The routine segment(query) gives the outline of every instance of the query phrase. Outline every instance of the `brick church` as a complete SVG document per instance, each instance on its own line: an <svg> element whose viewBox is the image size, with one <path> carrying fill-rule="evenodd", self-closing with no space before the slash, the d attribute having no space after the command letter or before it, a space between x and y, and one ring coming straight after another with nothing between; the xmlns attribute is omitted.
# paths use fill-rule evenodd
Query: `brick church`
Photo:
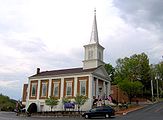
<svg viewBox="0 0 163 120"><path fill-rule="evenodd" d="M110 95L110 88L111 84L110 82L111 80L104 67L103 56L104 47L100 45L98 37L98 34L96 18L96 10L94 13L93 27L92 28L91 36L89 44L85 45L84 46L84 56L83 65L82 67L74 68L70 68L58 70L46 71L41 71L38 67L36 74L33 75L29 77L28 84L24 84L23 93L23 102L26 106L27 109L31 103L35 103L37 106L38 111L50 111L49 107L45 103L45 99L46 99L50 96L52 96L59 99L59 103L56 107L55 110L63 110L63 106L62 99L66 97L71 99L78 94L83 95L88 97L88 98L87 102L83 105L81 109L83 110L87 110L91 108L93 103L94 99L106 97Z"/></svg>

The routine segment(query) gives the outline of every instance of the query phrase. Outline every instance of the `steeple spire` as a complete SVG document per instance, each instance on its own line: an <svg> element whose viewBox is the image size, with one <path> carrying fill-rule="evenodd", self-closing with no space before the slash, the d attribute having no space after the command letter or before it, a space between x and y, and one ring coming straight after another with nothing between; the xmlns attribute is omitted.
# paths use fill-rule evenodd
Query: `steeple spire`
<svg viewBox="0 0 163 120"><path fill-rule="evenodd" d="M94 18L92 30L90 41L90 43L84 46L85 50L85 52L83 64L83 69L97 68L96 67L106 64L103 61L103 53L104 47L103 47L99 44L98 35L97 27L96 18L96 8L94 11Z"/></svg>
<svg viewBox="0 0 163 120"><path fill-rule="evenodd" d="M96 19L96 9L94 9L94 19L92 29L90 41L90 44L97 43L98 44L99 43L98 36L97 24Z"/></svg>

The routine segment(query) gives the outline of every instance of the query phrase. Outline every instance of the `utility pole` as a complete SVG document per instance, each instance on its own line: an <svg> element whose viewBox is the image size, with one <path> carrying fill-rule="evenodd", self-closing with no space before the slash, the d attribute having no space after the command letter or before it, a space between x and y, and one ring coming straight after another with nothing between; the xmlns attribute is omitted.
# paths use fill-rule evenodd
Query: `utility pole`
<svg viewBox="0 0 163 120"><path fill-rule="evenodd" d="M157 97L159 101L159 91L158 80L158 76L155 77L156 81L157 91Z"/></svg>
<svg viewBox="0 0 163 120"><path fill-rule="evenodd" d="M153 90L153 80L151 80L151 87L152 99L152 103L153 101L153 93L154 95Z"/></svg>
<svg viewBox="0 0 163 120"><path fill-rule="evenodd" d="M152 102L154 102L154 96L153 83L154 79L155 81L154 70L154 65L151 65L151 72L152 76L151 81L151 92Z"/></svg>

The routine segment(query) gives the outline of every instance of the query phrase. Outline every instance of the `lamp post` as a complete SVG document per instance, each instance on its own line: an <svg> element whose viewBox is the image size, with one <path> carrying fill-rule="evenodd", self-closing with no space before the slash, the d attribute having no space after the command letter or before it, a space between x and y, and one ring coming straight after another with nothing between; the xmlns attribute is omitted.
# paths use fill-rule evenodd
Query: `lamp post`
<svg viewBox="0 0 163 120"><path fill-rule="evenodd" d="M157 92L157 97L159 100L159 91L158 80L158 76L156 74L155 80L156 80Z"/></svg>
<svg viewBox="0 0 163 120"><path fill-rule="evenodd" d="M152 99L152 103L153 101L153 93L154 95L153 90L153 80L151 80L151 87Z"/></svg>

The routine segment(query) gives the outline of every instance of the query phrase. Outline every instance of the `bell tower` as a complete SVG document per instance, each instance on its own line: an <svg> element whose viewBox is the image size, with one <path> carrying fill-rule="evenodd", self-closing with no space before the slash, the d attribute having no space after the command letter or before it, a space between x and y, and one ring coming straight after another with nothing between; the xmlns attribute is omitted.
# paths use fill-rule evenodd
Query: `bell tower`
<svg viewBox="0 0 163 120"><path fill-rule="evenodd" d="M83 65L83 69L86 69L95 68L101 65L104 65L103 58L103 53L104 47L103 47L99 44L98 33L97 27L96 16L96 10L94 10L94 17L92 29L90 40L89 44L84 46L85 51Z"/></svg>

